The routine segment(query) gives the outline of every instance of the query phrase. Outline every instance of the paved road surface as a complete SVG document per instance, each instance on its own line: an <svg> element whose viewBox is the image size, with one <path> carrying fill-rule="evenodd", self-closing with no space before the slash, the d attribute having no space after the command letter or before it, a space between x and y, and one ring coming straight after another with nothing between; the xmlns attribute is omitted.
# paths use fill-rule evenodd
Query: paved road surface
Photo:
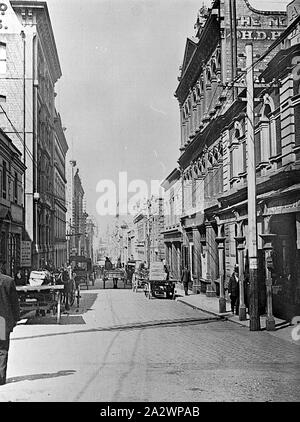
<svg viewBox="0 0 300 422"><path fill-rule="evenodd" d="M62 325L56 326L52 318L38 319L17 327L13 335L9 359L8 384L0 388L0 401L100 401L104 402L173 401L300 401L300 361L299 346L272 336L266 332L250 332L245 328L227 321L217 320L209 315L175 301L160 299L147 300L142 292L134 293L129 289L83 291L80 309L62 317Z"/></svg>

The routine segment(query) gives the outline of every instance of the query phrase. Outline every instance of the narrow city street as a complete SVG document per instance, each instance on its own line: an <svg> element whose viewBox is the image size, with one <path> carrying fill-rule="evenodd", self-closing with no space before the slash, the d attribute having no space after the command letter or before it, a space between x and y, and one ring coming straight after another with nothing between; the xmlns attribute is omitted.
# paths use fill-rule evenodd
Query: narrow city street
<svg viewBox="0 0 300 422"><path fill-rule="evenodd" d="M218 319L212 315L196 310L177 301L162 299L147 299L141 290L135 293L128 289L101 289L102 282L98 279L93 289L83 290L79 310L74 305L69 314L63 314L60 326L52 316L30 320L17 326L12 336L8 370L8 383L0 389L0 401L45 401L85 402L89 401L106 402L127 402L238 401L298 401L300 397L300 359L298 346L271 335L267 332L251 332L247 329L231 322Z"/></svg>

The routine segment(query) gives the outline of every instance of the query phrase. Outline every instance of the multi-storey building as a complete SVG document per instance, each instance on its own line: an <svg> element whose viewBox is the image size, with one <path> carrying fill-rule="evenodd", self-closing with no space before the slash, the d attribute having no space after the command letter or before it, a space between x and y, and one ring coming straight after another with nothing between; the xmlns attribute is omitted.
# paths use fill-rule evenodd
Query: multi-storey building
<svg viewBox="0 0 300 422"><path fill-rule="evenodd" d="M182 215L182 191L181 174L179 169L175 168L162 183L162 187L164 188L164 227L163 232L165 248L166 263L170 271L172 277L177 280L180 280L182 269L182 231L180 219Z"/></svg>
<svg viewBox="0 0 300 422"><path fill-rule="evenodd" d="M13 144L9 137L0 129L0 265L3 272L3 270L9 275L14 276L19 268L23 265L21 261L22 243L24 228L24 223L23 190L22 183L25 167L21 159L21 153Z"/></svg>
<svg viewBox="0 0 300 422"><path fill-rule="evenodd" d="M160 261L165 259L165 249L163 233L164 229L164 202L163 198L159 197L151 197L148 202L148 231L149 241L147 246L148 250L148 257L150 263Z"/></svg>
<svg viewBox="0 0 300 422"><path fill-rule="evenodd" d="M144 262L149 266L151 262L157 262L165 259L165 249L163 233L164 229L164 205L163 198L153 196L145 202L143 206L134 218L133 222L135 234L134 233L135 243L135 249L137 260Z"/></svg>
<svg viewBox="0 0 300 422"><path fill-rule="evenodd" d="M86 250L85 233L86 235L86 220L87 216L84 209L84 191L81 179L79 175L79 169L77 169L74 178L74 214L73 218L74 226L73 224L74 236L74 246L76 250L76 255L85 256Z"/></svg>
<svg viewBox="0 0 300 422"><path fill-rule="evenodd" d="M149 263L149 258L147 254L148 234L148 221L147 212L141 210L138 214L134 217L133 222L135 229L135 242L136 258L138 261L145 262L145 261Z"/></svg>
<svg viewBox="0 0 300 422"><path fill-rule="evenodd" d="M57 112L54 120L55 129L54 138L54 179L53 183L54 189L54 204L55 208L54 215L54 268L61 268L67 261L66 225L66 214L67 210L66 197L66 183L67 185L65 164L67 151L68 151L68 145L65 137L64 128L63 128L60 115Z"/></svg>
<svg viewBox="0 0 300 422"><path fill-rule="evenodd" d="M67 251L68 258L72 255L79 255L86 256L87 249L86 236L86 221L88 216L85 210L84 201L84 191L76 161L71 160L67 168L67 225Z"/></svg>
<svg viewBox="0 0 300 422"><path fill-rule="evenodd" d="M62 75L51 23L46 2L25 0L15 1L2 0L1 6L0 46L1 52L1 64L0 75L2 87L2 92L5 102L3 106L4 111L0 116L0 124L3 130L10 135L14 143L23 155L22 159L27 168L24 181L26 218L25 225L27 234L32 242L33 259L32 263L35 268L46 264L53 265L54 261L54 215L55 211L54 194L54 130L55 108L54 104L55 90L55 84Z"/></svg>
<svg viewBox="0 0 300 422"><path fill-rule="evenodd" d="M264 314L266 307L266 280L273 278L273 301L275 315L289 317L299 306L299 268L297 264L299 253L298 179L298 140L299 136L298 119L298 65L299 45L295 36L297 21L292 23L288 30L286 12L262 11L256 10L245 0L223 2L215 0L211 9L202 9L196 24L196 38L188 40L176 95L179 102L181 117L181 144L179 162L182 173L183 199L183 215L181 219L183 230L184 259L191 268L195 292L205 289L208 295L219 295L219 285L228 279L235 264L239 264L241 279L249 263L248 256L249 244L247 198L247 169L249 165L246 143L247 136L246 87L239 77L246 68L245 57L246 43L252 42L256 63L254 67L255 79L263 83L255 86L255 143L256 161L259 301L260 312ZM274 235L274 268L269 275L270 233Z"/></svg>

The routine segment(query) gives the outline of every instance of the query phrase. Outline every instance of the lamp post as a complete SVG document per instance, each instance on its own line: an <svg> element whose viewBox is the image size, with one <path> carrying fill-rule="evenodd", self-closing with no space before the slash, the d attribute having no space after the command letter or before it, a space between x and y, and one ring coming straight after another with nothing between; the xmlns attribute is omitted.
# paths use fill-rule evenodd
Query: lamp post
<svg viewBox="0 0 300 422"><path fill-rule="evenodd" d="M257 222L256 199L256 166L255 157L254 134L254 83L253 60L253 43L246 43L246 64L247 72L246 76L247 96L247 153L248 157L247 166L247 179L248 201L248 229L249 269L250 291L250 301L249 305L250 321L250 331L260 331L260 320L258 302L258 286L257 271L258 267L257 250Z"/></svg>
<svg viewBox="0 0 300 422"><path fill-rule="evenodd" d="M220 288L219 307L219 313L225 313L226 311L226 303L225 294L224 281L225 277L224 270L224 257L225 241L226 237L219 236L215 239L218 245L219 263L220 284Z"/></svg>
<svg viewBox="0 0 300 422"><path fill-rule="evenodd" d="M244 289L244 259L245 241L245 237L241 235L236 237L235 238L235 239L237 243L238 257L239 267L239 286L240 284L239 293L239 320L242 321L246 320L246 311Z"/></svg>

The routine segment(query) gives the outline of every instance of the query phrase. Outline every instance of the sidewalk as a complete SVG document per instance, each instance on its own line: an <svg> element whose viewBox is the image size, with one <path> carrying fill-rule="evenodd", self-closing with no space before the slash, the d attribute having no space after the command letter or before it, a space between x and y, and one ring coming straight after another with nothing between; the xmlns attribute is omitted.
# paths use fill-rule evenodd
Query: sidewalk
<svg viewBox="0 0 300 422"><path fill-rule="evenodd" d="M230 302L226 302L226 313L219 313L219 297L207 297L204 293L199 294L195 294L190 290L188 296L184 296L184 292L181 286L176 285L176 291L178 295L176 300L194 308L211 314L227 320L245 327L249 329L250 323L249 315L247 313L247 319L244 321L240 321L238 315L233 315L231 312ZM291 334L291 326L290 321L283 320L275 317L275 331L268 331L268 333L284 339L290 342L295 343L292 339ZM261 331L266 331L266 317L261 315L260 320Z"/></svg>

